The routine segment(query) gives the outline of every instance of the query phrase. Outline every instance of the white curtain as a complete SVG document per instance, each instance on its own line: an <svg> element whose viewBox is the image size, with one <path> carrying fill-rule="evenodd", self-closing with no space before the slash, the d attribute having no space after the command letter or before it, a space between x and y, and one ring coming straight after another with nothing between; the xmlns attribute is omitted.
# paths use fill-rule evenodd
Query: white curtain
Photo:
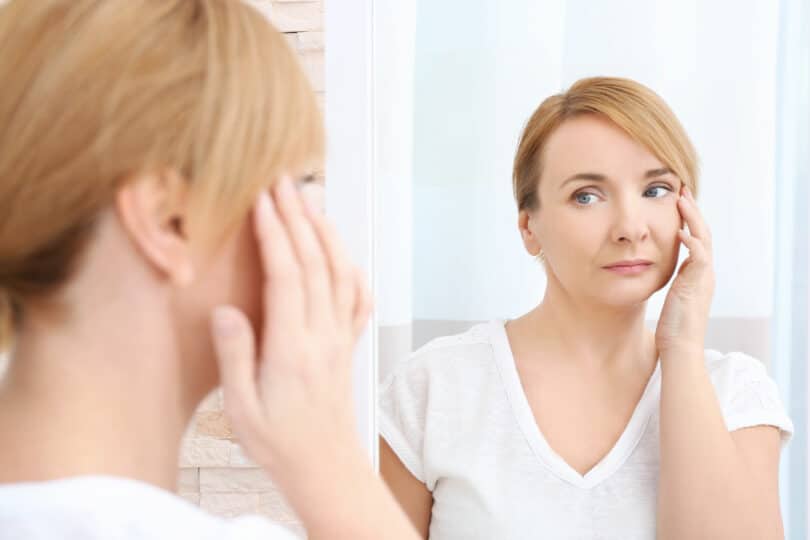
<svg viewBox="0 0 810 540"><path fill-rule="evenodd" d="M808 537L808 403L808 363L810 359L810 318L810 288L807 283L810 276L810 226L808 222L810 163L810 0L781 0L778 78L776 191L775 269L773 371L796 427L794 438L783 457L780 484L787 539L804 539Z"/></svg>

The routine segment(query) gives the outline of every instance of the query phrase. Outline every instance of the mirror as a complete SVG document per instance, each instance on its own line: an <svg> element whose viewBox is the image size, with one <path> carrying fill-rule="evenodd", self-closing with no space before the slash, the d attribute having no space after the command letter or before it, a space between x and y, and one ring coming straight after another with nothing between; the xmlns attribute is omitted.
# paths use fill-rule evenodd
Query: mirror
<svg viewBox="0 0 810 540"><path fill-rule="evenodd" d="M699 207L712 233L715 284L704 347L724 352L739 351L763 363L796 430L781 456L780 497L787 538L806 537L806 448L808 329L808 232L806 210L810 195L799 171L806 170L808 137L810 52L810 10L807 2L754 0L706 3L674 0L601 2L585 0L427 2L418 0L414 3L375 2L374 33L376 232L380 400L379 423L384 436L392 412L418 405L407 402L407 391L391 390L391 376L409 360L410 353L445 335L463 341L469 329L484 321L516 319L535 308L543 298L548 275L527 251L517 227L518 213L512 192L512 166L521 132L539 103L585 77L606 76L629 78L650 88L664 100L685 129L698 154L700 166ZM521 371L518 385L501 390L519 394L520 427L536 431L545 414L528 406L531 382ZM406 447L415 443L404 436L390 445L408 470L427 467L416 454L423 451L452 469L435 446ZM429 489L457 493L465 475L442 477L437 470L414 473ZM442 380L444 388L426 374L411 373L411 385L429 385L429 393L457 394L466 379ZM650 296L646 304L646 326L654 332L670 284ZM565 461L542 435L528 451L545 452L552 463ZM615 457L608 444L592 470L597 471L591 489ZM634 397L621 425L635 422L645 400ZM460 522L454 534L442 535L446 521L430 530L441 538L467 537ZM631 432L598 423L617 444ZM427 422L435 412L422 402L416 420ZM559 415L545 413L547 424L557 427ZM483 403L475 413L483 419L489 410ZM493 367L487 382L504 374ZM492 506L463 506L486 513ZM447 362L462 362L464 358L453 353ZM475 424L465 434L475 441ZM450 422L473 418L462 414ZM681 248L681 264L688 252Z"/></svg>

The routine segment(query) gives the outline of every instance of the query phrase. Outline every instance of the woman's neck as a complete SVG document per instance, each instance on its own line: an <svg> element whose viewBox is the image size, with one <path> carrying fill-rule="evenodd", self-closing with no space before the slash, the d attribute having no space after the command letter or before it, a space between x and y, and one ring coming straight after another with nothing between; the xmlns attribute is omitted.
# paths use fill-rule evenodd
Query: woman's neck
<svg viewBox="0 0 810 540"><path fill-rule="evenodd" d="M0 482L39 481L82 475L113 475L137 479L174 491L176 487L179 447L189 419L205 391L189 392L180 369L172 369L175 345L167 334L159 331L162 321L135 320L133 325L114 324L97 318L84 324L41 326L28 325L18 340L17 349L0 387L0 437L14 443L8 445L0 459Z"/></svg>
<svg viewBox="0 0 810 540"><path fill-rule="evenodd" d="M516 321L522 329L521 333L527 340L542 344L570 361L581 363L584 368L607 369L617 368L621 370L627 369L634 371L641 367L647 370L656 359L654 333L645 327L645 303L619 308L592 303L574 298L566 293L562 288L549 283L543 301L533 310Z"/></svg>

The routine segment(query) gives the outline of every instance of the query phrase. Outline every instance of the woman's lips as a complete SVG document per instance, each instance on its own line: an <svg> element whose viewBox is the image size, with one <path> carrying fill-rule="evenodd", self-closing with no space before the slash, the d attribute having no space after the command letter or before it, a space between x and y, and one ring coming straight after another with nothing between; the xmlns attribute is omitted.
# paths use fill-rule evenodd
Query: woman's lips
<svg viewBox="0 0 810 540"><path fill-rule="evenodd" d="M652 266L652 262L639 260L640 261L624 261L605 266L603 268L620 275L637 275L643 273Z"/></svg>

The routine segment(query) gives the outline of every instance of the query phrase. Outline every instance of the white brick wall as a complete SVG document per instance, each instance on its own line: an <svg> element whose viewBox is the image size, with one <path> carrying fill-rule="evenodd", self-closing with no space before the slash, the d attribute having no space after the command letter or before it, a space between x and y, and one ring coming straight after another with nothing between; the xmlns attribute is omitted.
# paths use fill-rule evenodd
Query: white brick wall
<svg viewBox="0 0 810 540"><path fill-rule="evenodd" d="M286 525L303 536L303 530L297 518L276 488L270 477L248 458L232 435L223 411L222 391L216 389L201 405L194 415L182 444L179 465L178 493L186 499L215 514L228 517L246 513L261 514Z"/></svg>

